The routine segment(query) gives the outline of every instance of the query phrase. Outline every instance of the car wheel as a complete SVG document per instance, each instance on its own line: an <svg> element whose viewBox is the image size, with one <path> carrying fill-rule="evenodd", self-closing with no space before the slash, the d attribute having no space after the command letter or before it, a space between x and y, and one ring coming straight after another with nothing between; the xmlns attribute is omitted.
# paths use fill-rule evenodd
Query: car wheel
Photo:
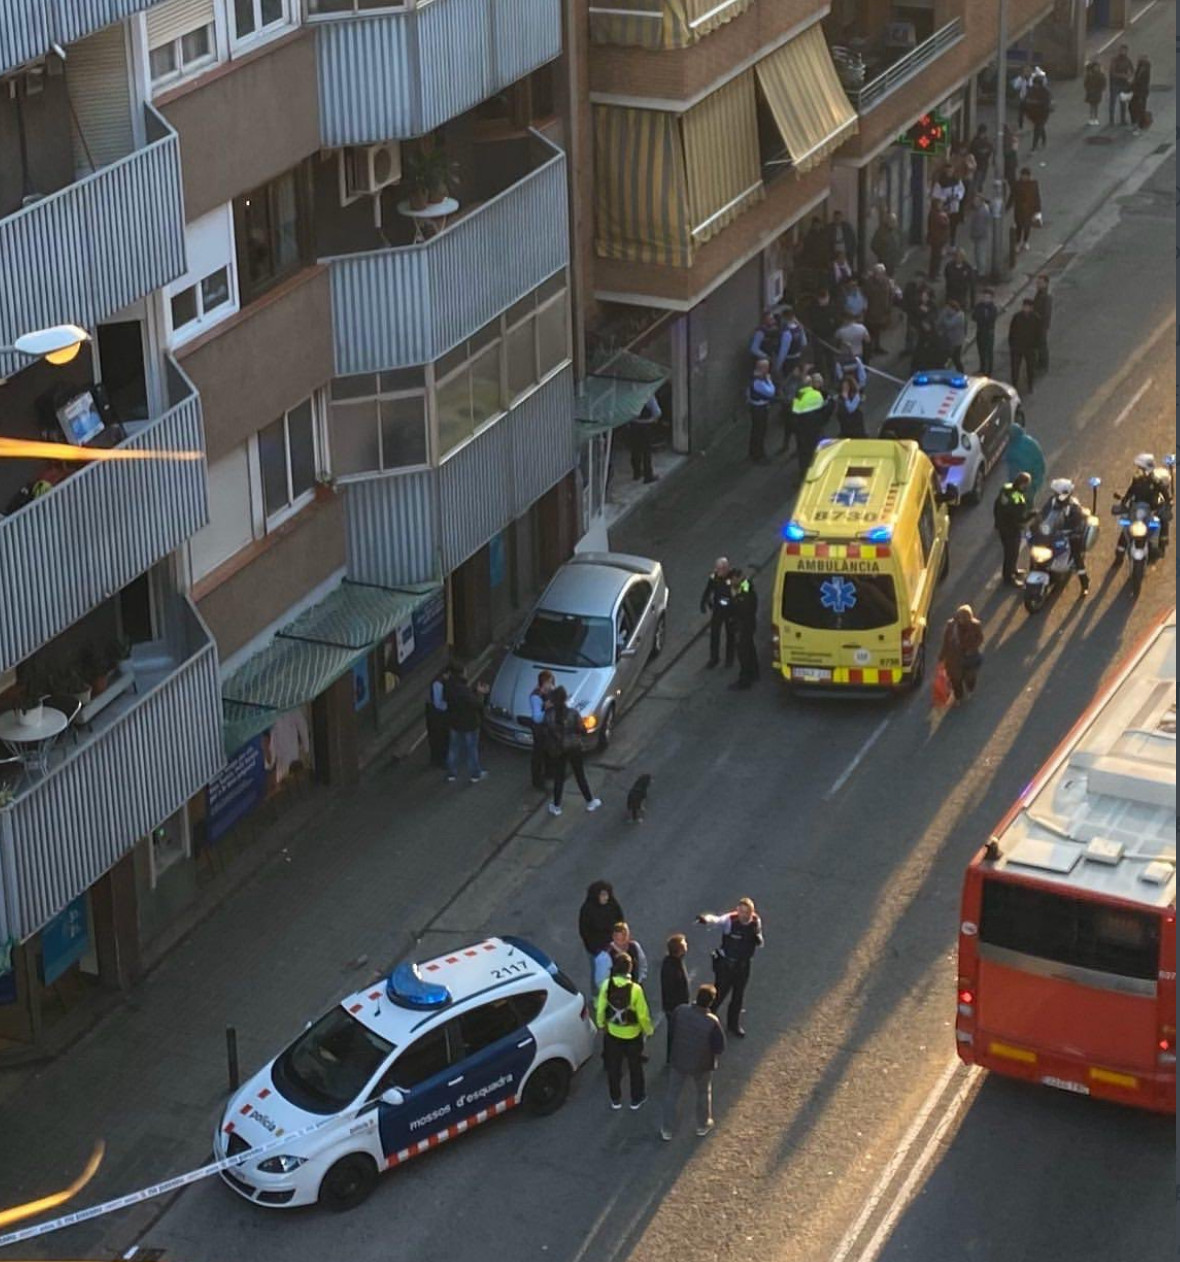
<svg viewBox="0 0 1180 1262"><path fill-rule="evenodd" d="M972 505L977 505L983 500L984 489L985 471L983 462L981 458L970 492L966 498L968 503Z"/></svg>
<svg viewBox="0 0 1180 1262"><path fill-rule="evenodd" d="M598 735L597 746L598 750L605 751L609 746L612 738L615 719L615 711L613 706L606 710Z"/></svg>
<svg viewBox="0 0 1180 1262"><path fill-rule="evenodd" d="M664 649L666 634L666 615L662 613L656 623L650 655L650 659L658 658Z"/></svg>
<svg viewBox="0 0 1180 1262"><path fill-rule="evenodd" d="M528 1112L535 1116L548 1116L560 1108L568 1096L572 1074L569 1064L563 1060L554 1059L543 1063L530 1076L524 1088L522 1101Z"/></svg>
<svg viewBox="0 0 1180 1262"><path fill-rule="evenodd" d="M378 1171L372 1159L362 1154L352 1154L337 1161L326 1173L321 1183L318 1198L321 1205L334 1212L343 1212L356 1208L366 1200L371 1193L377 1181Z"/></svg>
<svg viewBox="0 0 1180 1262"><path fill-rule="evenodd" d="M948 575L950 566L949 561L949 542L944 544L942 561L940 567L938 578L939 582L943 581Z"/></svg>

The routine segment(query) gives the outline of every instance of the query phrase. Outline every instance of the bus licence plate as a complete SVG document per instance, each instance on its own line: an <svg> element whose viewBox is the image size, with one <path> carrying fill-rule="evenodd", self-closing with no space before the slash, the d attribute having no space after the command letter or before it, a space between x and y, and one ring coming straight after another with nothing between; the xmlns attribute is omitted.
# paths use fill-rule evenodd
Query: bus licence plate
<svg viewBox="0 0 1180 1262"><path fill-rule="evenodd" d="M831 670L824 668L796 666L791 668L792 679L808 682L816 682L827 681L831 679Z"/></svg>
<svg viewBox="0 0 1180 1262"><path fill-rule="evenodd" d="M1088 1096L1090 1092L1089 1087L1084 1084L1062 1079L1054 1076L1045 1076L1041 1078L1041 1084L1067 1091Z"/></svg>

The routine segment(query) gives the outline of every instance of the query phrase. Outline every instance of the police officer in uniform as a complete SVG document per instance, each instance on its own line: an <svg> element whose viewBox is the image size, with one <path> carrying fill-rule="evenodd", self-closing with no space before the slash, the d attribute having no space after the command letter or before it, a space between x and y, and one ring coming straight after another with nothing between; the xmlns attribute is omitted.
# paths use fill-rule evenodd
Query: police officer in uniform
<svg viewBox="0 0 1180 1262"><path fill-rule="evenodd" d="M1087 511L1073 494L1075 484L1066 477L1052 480L1050 487L1052 494L1050 499L1041 510L1040 518L1043 523L1047 523L1051 534L1061 532L1068 538L1071 556L1079 582L1080 596L1085 597L1089 591L1090 579L1086 568L1085 549L1087 522Z"/></svg>
<svg viewBox="0 0 1180 1262"><path fill-rule="evenodd" d="M1025 525L1033 514L1027 498L1032 475L1021 471L1013 480L1004 484L993 506L994 524L1003 549L1002 578L1004 582L1017 587L1021 586L1024 572L1016 568Z"/></svg>
<svg viewBox="0 0 1180 1262"><path fill-rule="evenodd" d="M711 1009L716 1014L728 996L727 1029L739 1038L746 1035L740 1023L745 990L749 979L751 962L755 952L764 944L761 922L752 899L743 896L733 911L719 915L704 913L698 914L697 923L720 926L722 931L721 947L712 954L717 994Z"/></svg>
<svg viewBox="0 0 1180 1262"><path fill-rule="evenodd" d="M1159 543L1162 549L1167 544L1171 505L1170 480L1166 472L1155 468L1155 460L1152 453L1142 451L1134 458L1132 479L1127 490L1116 500L1120 511L1127 514L1137 502L1147 504L1150 510L1160 517ZM1124 560L1127 544L1127 536L1124 531L1120 531L1113 563L1116 567Z"/></svg>
<svg viewBox="0 0 1180 1262"><path fill-rule="evenodd" d="M701 597L700 606L701 613L710 612L710 654L707 665L710 669L718 665L722 628L725 633L725 664L728 668L733 664L735 649L733 614L733 595L731 583L731 568L727 558L719 557L707 581Z"/></svg>
<svg viewBox="0 0 1180 1262"><path fill-rule="evenodd" d="M736 690L747 690L760 676L756 646L757 595L750 579L746 578L740 569L733 569L731 573L733 595L732 602L732 619L736 635L739 679L729 687Z"/></svg>

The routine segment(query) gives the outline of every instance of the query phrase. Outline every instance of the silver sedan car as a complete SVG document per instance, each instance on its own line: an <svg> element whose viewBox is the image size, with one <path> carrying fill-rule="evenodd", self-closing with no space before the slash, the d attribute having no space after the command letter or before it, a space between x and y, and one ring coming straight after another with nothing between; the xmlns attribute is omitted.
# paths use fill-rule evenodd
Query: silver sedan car
<svg viewBox="0 0 1180 1262"><path fill-rule="evenodd" d="M533 744L529 700L540 670L550 670L584 720L588 743L606 749L617 717L631 700L645 663L660 653L664 644L669 590L659 561L618 553L580 553L569 560L552 579L499 668L492 686L485 715L485 729L491 737L527 749Z"/></svg>

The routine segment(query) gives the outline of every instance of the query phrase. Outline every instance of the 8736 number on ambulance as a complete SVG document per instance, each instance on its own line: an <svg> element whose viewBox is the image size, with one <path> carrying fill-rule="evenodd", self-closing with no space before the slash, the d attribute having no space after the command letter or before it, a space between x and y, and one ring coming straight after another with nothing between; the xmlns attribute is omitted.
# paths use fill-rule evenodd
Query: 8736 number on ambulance
<svg viewBox="0 0 1180 1262"><path fill-rule="evenodd" d="M398 1165L521 1104L538 1116L553 1112L565 1101L573 1073L591 1054L595 1031L584 1000L570 979L538 947L505 935L424 962L401 964L386 981L350 996L312 1024L231 1099L213 1141L217 1159L242 1156L242 1163L222 1173L227 1184L257 1204L290 1207L319 1202L332 1210L352 1209L369 1195L381 1170ZM256 1161L249 1158L251 1148L264 1148Z"/></svg>

